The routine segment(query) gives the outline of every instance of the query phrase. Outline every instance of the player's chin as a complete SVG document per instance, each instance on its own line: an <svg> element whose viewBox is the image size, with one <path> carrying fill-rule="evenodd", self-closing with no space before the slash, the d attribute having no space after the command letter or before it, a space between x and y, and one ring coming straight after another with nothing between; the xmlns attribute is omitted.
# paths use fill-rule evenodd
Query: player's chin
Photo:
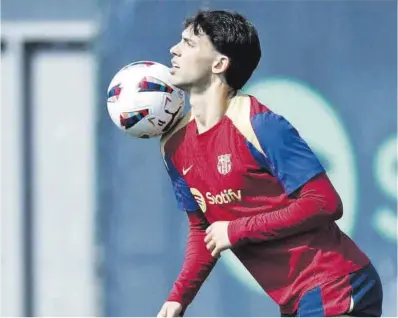
<svg viewBox="0 0 398 318"><path fill-rule="evenodd" d="M174 86L180 89L182 89L186 88L186 85L184 81L176 75L175 74L171 74L170 79L170 83Z"/></svg>
<svg viewBox="0 0 398 318"><path fill-rule="evenodd" d="M175 85L178 81L178 76L173 69L170 69L170 80L171 84Z"/></svg>

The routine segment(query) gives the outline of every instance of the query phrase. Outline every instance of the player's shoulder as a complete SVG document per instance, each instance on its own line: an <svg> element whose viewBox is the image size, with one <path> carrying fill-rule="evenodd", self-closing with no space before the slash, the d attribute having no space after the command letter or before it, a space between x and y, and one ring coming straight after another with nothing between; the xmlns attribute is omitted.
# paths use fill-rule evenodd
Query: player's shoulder
<svg viewBox="0 0 398 318"><path fill-rule="evenodd" d="M235 96L231 102L226 114L231 120L235 127L244 135L250 135L260 130L266 130L269 132L273 131L274 132L286 129L291 127L291 124L281 115L274 112L266 105L262 103L254 96L253 96L240 93Z"/></svg>
<svg viewBox="0 0 398 318"><path fill-rule="evenodd" d="M287 132L292 127L288 121L282 116L274 112L266 105L253 96L239 93L235 96L231 102L226 114L230 119L237 130L247 141L255 147L258 151L263 152L259 141L269 140L275 138L279 138Z"/></svg>
<svg viewBox="0 0 398 318"><path fill-rule="evenodd" d="M253 119L254 118L259 115L262 116L273 112L265 105L259 101L256 97L242 93L238 93L231 101L227 111L226 115L238 129L244 131L248 129Z"/></svg>
<svg viewBox="0 0 398 318"><path fill-rule="evenodd" d="M250 95L244 94L239 92L236 96L233 97L227 109L226 116L231 120L232 124L235 128L246 140L248 142L254 146L258 151L262 152L260 144L252 125L251 120L254 115L261 112L269 111L267 107L258 102L256 98Z"/></svg>
<svg viewBox="0 0 398 318"><path fill-rule="evenodd" d="M163 157L172 149L176 149L181 143L186 132L187 125L194 119L190 110L189 112L178 121L176 125L165 134L161 138L160 142L161 152Z"/></svg>

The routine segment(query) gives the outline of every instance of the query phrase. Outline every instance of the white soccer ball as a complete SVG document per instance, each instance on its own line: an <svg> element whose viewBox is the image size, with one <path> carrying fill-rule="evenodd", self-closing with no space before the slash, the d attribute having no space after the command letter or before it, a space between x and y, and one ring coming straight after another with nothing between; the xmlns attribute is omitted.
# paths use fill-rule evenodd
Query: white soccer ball
<svg viewBox="0 0 398 318"><path fill-rule="evenodd" d="M107 106L110 117L116 126L123 131L132 136L140 138L149 138L159 136L171 129L182 116L185 104L184 99L184 92L176 87L170 84L170 73L168 67L160 63L149 61L139 61L127 65L117 72L113 78L108 88L107 98Z"/></svg>

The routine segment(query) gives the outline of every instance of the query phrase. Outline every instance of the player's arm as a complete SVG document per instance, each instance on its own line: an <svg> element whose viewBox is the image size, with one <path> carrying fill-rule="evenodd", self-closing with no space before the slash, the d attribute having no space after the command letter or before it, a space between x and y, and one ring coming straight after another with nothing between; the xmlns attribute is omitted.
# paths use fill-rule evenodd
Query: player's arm
<svg viewBox="0 0 398 318"><path fill-rule="evenodd" d="M262 165L268 169L276 176L283 186L286 192L293 200L289 205L281 209L235 220L228 224L228 234L232 245L242 241L257 241L278 239L312 229L341 218L343 209L341 199L330 181L318 159L298 133L284 118L273 113L260 113L252 120L252 124L263 153L260 159Z"/></svg>
<svg viewBox="0 0 398 318"><path fill-rule="evenodd" d="M216 262L216 258L213 258L210 253L206 248L204 241L205 233L205 229L208 225L201 215L202 211L195 211L193 212L187 212L189 221L189 232L185 256L183 265L179 275L175 282L167 300L168 301L175 301L181 303L184 311L194 298L205 280L210 273Z"/></svg>
<svg viewBox="0 0 398 318"><path fill-rule="evenodd" d="M175 168L171 161L166 154L165 161L167 170L171 178L179 209L185 210L188 216L189 226L189 231L184 261L182 268L178 277L175 282L167 300L177 302L182 305L182 313L193 300L203 283L210 273L215 264L217 259L212 257L210 253L206 248L204 241L205 234L206 229L209 225L190 191L188 186L183 178Z"/></svg>

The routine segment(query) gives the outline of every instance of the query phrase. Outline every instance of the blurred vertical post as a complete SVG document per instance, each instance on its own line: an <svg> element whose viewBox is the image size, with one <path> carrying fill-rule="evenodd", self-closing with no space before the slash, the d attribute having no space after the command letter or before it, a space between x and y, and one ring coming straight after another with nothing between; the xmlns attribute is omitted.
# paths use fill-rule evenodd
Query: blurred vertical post
<svg viewBox="0 0 398 318"><path fill-rule="evenodd" d="M92 316L97 314L97 299L96 262L94 238L94 209L95 137L94 133L95 81L94 75L95 61L91 46L96 30L94 7L82 5L76 10L76 2L51 1L29 2L17 1L2 1L2 83L2 141L2 270L2 316Z"/></svg>

